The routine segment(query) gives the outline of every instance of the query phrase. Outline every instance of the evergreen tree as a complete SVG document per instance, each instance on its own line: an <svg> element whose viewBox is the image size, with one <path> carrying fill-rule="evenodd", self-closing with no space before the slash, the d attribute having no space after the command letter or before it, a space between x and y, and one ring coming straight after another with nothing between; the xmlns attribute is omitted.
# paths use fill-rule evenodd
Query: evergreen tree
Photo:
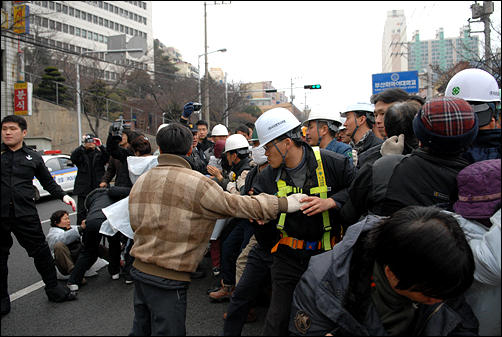
<svg viewBox="0 0 502 337"><path fill-rule="evenodd" d="M44 69L45 74L42 76L42 80L40 84L34 89L34 94L39 97L44 99L62 104L66 99L67 86L61 85L67 80L61 74L57 68L53 66L49 66Z"/></svg>

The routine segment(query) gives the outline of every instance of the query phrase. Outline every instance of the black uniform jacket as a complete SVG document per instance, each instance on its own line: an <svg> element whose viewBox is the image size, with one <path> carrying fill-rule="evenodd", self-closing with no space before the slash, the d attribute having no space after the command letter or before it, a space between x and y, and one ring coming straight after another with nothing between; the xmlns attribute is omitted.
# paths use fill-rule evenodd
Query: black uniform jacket
<svg viewBox="0 0 502 337"><path fill-rule="evenodd" d="M9 217L9 213L11 202L14 209L14 215L18 217L38 214L35 202L35 194L33 184L34 176L38 179L43 188L49 192L54 197L62 200L66 194L55 181L46 167L41 155L37 152L29 147L23 142L23 147L15 152L11 151L5 144L1 143L1 217Z"/></svg>

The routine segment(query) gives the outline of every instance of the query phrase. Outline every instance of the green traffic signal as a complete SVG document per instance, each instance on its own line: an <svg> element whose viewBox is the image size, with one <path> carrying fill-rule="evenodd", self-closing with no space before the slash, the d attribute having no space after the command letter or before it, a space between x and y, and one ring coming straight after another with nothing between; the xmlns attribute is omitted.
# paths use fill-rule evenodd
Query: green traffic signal
<svg viewBox="0 0 502 337"><path fill-rule="evenodd" d="M306 85L305 84L304 89L321 89L321 85L319 84L315 84L317 85Z"/></svg>

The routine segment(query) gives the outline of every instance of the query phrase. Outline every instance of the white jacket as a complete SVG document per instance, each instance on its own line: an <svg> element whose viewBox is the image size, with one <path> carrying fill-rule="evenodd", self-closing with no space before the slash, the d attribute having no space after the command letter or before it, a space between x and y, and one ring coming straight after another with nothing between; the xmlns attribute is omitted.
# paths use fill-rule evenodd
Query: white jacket
<svg viewBox="0 0 502 337"><path fill-rule="evenodd" d="M492 226L489 228L475 221L465 219L459 215L454 214L465 234L474 256L475 266L474 283L467 292L466 299L479 321L479 336L501 336L501 209L491 217Z"/></svg>
<svg viewBox="0 0 502 337"><path fill-rule="evenodd" d="M77 226L71 226L72 228L66 231L59 227L51 227L47 235L46 239L52 254L54 253L54 247L57 242L61 242L66 245L68 245L80 238L80 234L79 234Z"/></svg>

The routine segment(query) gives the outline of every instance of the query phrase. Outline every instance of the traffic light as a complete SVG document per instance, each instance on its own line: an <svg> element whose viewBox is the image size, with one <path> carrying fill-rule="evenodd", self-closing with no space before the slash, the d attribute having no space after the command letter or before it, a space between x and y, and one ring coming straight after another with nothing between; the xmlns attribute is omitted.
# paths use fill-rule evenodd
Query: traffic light
<svg viewBox="0 0 502 337"><path fill-rule="evenodd" d="M315 84L317 85L306 85L305 84L304 89L321 89L321 85L319 84Z"/></svg>

